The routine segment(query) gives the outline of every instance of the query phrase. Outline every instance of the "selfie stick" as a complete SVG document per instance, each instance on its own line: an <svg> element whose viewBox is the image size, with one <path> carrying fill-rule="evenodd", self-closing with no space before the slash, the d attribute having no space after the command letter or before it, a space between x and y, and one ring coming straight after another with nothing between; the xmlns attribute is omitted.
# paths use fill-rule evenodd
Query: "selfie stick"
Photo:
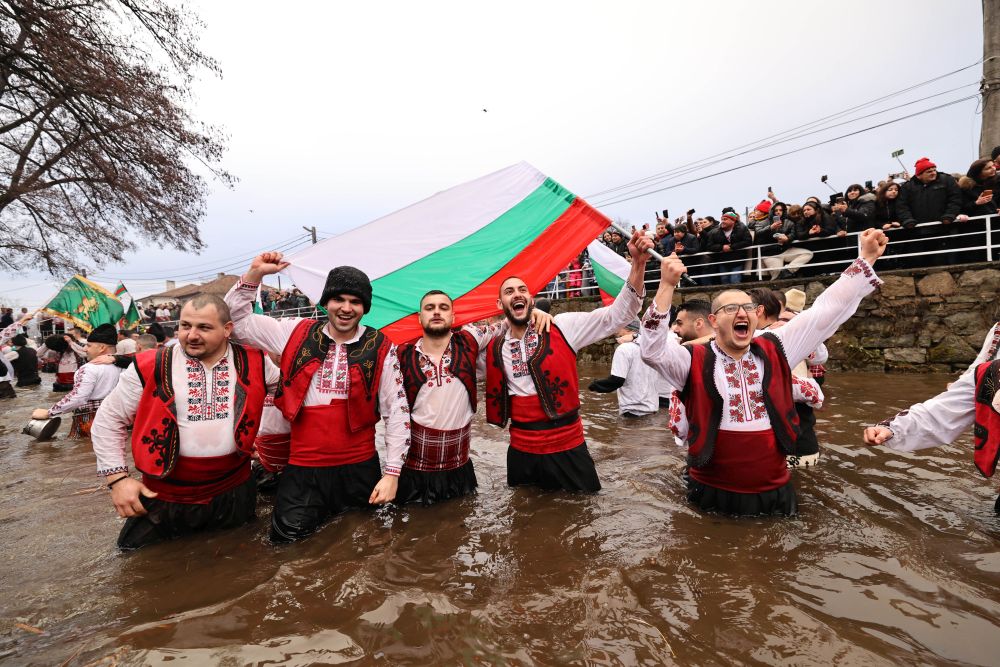
<svg viewBox="0 0 1000 667"><path fill-rule="evenodd" d="M623 238L631 238L632 233L625 230L616 222L611 222L611 227L619 232ZM659 253L652 249L646 251L653 260L662 261L663 257Z"/></svg>

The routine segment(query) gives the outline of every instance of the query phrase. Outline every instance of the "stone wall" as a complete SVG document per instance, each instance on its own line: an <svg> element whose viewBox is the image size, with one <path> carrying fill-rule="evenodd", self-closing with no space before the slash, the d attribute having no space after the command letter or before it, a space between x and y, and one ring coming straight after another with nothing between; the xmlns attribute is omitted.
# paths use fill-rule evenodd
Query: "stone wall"
<svg viewBox="0 0 1000 667"><path fill-rule="evenodd" d="M1000 273L996 263L901 271L889 271L879 274L884 281L882 288L863 300L858 310L827 343L830 353L829 369L876 372L951 372L964 370L977 354L989 329L998 318L1000 299ZM741 287L768 285L784 291L795 287L806 292L808 305L838 276L825 276L807 280L783 280L770 283L744 283ZM585 349L580 360L610 363L614 342L610 339ZM600 306L597 298L578 298L553 303L553 313L588 310ZM714 286L711 291L695 288L677 290L674 302L697 298L709 300L723 288Z"/></svg>

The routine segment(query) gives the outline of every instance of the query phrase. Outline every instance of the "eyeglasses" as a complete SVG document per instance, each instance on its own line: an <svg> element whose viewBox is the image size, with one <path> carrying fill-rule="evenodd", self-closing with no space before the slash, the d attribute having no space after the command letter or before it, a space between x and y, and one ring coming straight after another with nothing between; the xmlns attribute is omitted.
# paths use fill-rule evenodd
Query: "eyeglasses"
<svg viewBox="0 0 1000 667"><path fill-rule="evenodd" d="M756 310L758 306L757 304L750 302L751 303L737 304L730 304L723 306L716 310L714 314L718 314L720 311L730 315L736 314L741 309L748 313L750 313Z"/></svg>

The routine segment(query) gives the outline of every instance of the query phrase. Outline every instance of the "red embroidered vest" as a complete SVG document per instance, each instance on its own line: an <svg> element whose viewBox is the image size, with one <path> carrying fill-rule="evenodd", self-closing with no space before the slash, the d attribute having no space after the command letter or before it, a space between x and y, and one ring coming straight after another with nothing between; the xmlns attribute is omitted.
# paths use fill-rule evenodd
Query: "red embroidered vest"
<svg viewBox="0 0 1000 667"><path fill-rule="evenodd" d="M171 361L176 345L140 352L135 358L134 365L143 387L132 431L132 452L136 468L153 479L167 478L173 471L179 459L179 434ZM235 380L234 391L234 436L239 454L249 457L260 424L266 390L263 351L230 343L233 354Z"/></svg>
<svg viewBox="0 0 1000 667"><path fill-rule="evenodd" d="M307 319L297 325L282 353L281 362L282 381L275 395L274 404L292 425L293 441L297 418L301 411L313 376L322 364L330 348L331 340L323 331L327 321ZM385 357L389 353L392 343L379 330L367 326L360 339L347 345L349 378L348 407L347 413L350 431L356 433L366 429L373 429L379 418L378 389Z"/></svg>
<svg viewBox="0 0 1000 667"><path fill-rule="evenodd" d="M986 478L992 477L996 469L1000 455L1000 414L993 406L993 399L1000 381L1000 359L978 365L976 369L974 440L975 445L974 456L975 465Z"/></svg>
<svg viewBox="0 0 1000 667"><path fill-rule="evenodd" d="M475 412L477 408L477 395L476 370L479 347L475 337L467 331L461 330L453 332L450 342L451 361L448 371L463 384L467 391L472 411ZM419 355L415 344L407 343L398 347L397 352L407 400L412 412L418 392L427 382L426 375L420 367Z"/></svg>
<svg viewBox="0 0 1000 667"><path fill-rule="evenodd" d="M689 424L688 439L688 462L691 467L704 467L711 461L722 416L723 400L715 384L714 375L716 356L709 343L691 347L692 361L688 380L681 394ZM771 334L764 334L753 339L750 345L750 352L763 359L763 377L762 384L766 409L779 448L786 454L794 454L799 431L799 422L792 398L791 387L792 375L779 340Z"/></svg>
<svg viewBox="0 0 1000 667"><path fill-rule="evenodd" d="M539 334L539 347L526 363L536 392L535 396L510 397L502 353L505 339L499 336L488 346L486 368L486 413L488 422L503 427L511 419L511 447L531 453L545 454L568 450L583 443L583 429L579 414L580 406L576 354L556 325L552 324L547 334Z"/></svg>

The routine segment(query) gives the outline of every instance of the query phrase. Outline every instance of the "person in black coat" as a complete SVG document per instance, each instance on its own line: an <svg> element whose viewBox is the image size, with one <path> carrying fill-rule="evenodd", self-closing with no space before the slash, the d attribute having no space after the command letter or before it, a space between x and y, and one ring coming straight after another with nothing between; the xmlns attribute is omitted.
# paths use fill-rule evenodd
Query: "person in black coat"
<svg viewBox="0 0 1000 667"><path fill-rule="evenodd" d="M885 231L901 227L900 217L897 211L897 202L901 187L898 183L887 181L880 186L876 193L876 199L873 211L873 218L876 228L880 228Z"/></svg>
<svg viewBox="0 0 1000 667"><path fill-rule="evenodd" d="M666 237L661 245L666 252L663 256L666 256L673 252L683 259L687 256L696 253L700 251L700 246L698 238L689 232L686 225L682 223L675 225L672 231L672 238L669 244Z"/></svg>
<svg viewBox="0 0 1000 667"><path fill-rule="evenodd" d="M897 202L897 211L905 227L912 227L919 223L940 221L947 224L957 221L964 222L968 217L961 215L962 201L961 190L953 177L948 174L938 172L935 164L927 158L921 158L915 165L915 176L902 185Z"/></svg>
<svg viewBox="0 0 1000 667"><path fill-rule="evenodd" d="M859 184L852 184L847 189L845 196L847 207L843 214L847 220L846 231L851 232L859 232L865 229L875 227L874 214L876 195L865 192L863 187Z"/></svg>
<svg viewBox="0 0 1000 667"><path fill-rule="evenodd" d="M998 211L997 200L993 194L1000 189L997 176L997 170L993 161L989 159L984 158L974 161L965 176L960 179L958 183L961 190L963 199L962 212L969 216L995 215Z"/></svg>
<svg viewBox="0 0 1000 667"><path fill-rule="evenodd" d="M722 273L721 284L739 284L742 280L742 272L746 257L745 249L752 245L752 237L746 225L739 221L739 215L732 211L728 211L723 214L719 225L710 229L706 243L707 250L716 254L709 259L715 272Z"/></svg>
<svg viewBox="0 0 1000 667"><path fill-rule="evenodd" d="M36 351L28 345L26 335L18 334L11 339L12 348L16 356L11 362L17 382L15 386L20 387L40 385L41 381L38 372L38 361Z"/></svg>

